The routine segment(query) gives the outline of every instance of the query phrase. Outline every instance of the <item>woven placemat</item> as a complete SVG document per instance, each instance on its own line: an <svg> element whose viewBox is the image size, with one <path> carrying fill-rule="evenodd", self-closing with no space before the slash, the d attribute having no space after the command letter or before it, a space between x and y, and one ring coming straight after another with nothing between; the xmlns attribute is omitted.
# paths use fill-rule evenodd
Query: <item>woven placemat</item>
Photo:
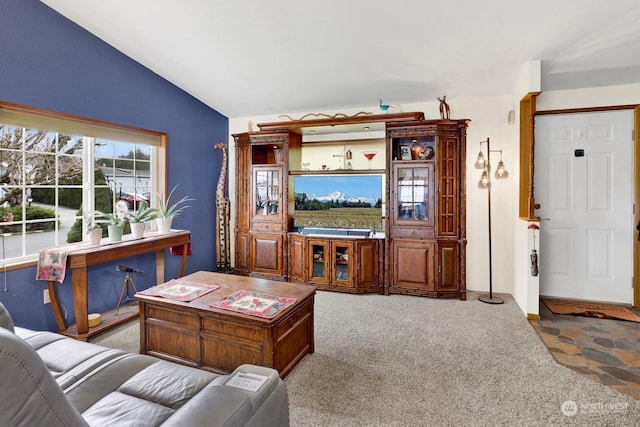
<svg viewBox="0 0 640 427"><path fill-rule="evenodd" d="M297 299L291 298L281 297L265 293L261 293L243 290L239 290L219 301L210 304L211 307L218 308L254 316L270 319L274 317L283 310L295 303Z"/></svg>

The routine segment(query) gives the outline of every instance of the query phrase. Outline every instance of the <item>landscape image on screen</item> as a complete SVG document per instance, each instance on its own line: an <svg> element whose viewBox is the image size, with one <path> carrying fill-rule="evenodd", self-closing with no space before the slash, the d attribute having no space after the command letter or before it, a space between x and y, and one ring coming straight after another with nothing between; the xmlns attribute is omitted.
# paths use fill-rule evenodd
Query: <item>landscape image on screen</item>
<svg viewBox="0 0 640 427"><path fill-rule="evenodd" d="M294 196L295 200L294 221L294 227L319 227L382 230L382 177L378 175L302 175L294 177Z"/></svg>

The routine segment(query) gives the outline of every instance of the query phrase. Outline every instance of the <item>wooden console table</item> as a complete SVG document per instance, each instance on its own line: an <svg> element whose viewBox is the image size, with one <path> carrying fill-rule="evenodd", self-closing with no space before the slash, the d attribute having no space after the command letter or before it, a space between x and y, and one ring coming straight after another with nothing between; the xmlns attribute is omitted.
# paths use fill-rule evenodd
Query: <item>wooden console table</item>
<svg viewBox="0 0 640 427"><path fill-rule="evenodd" d="M139 311L137 306L121 306L116 317L116 309L110 310L102 314L102 321L98 326L89 328L88 321L88 267L146 253L156 252L156 283L164 283L165 257L165 249L182 245L182 261L180 273L180 278L184 275L190 239L190 231L174 230L169 233L161 234L154 232L147 232L143 239L130 240L126 239L120 242L105 244L88 248L84 247L68 254L67 263L69 271L72 275L73 302L76 321L76 325L68 325L64 316L61 304L58 296L56 282L48 280L48 286L53 313L61 334L85 341L91 336L138 316Z"/></svg>

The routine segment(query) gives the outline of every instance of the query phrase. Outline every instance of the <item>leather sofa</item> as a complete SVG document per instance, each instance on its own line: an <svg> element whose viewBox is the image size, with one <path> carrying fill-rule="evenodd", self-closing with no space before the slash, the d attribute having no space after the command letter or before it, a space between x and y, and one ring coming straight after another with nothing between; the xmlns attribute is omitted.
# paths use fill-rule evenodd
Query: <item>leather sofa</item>
<svg viewBox="0 0 640 427"><path fill-rule="evenodd" d="M276 370L253 365L242 365L229 375L220 375L139 354L134 354L72 339L55 333L33 331L15 326L5 307L0 302L0 426L148 426L289 426L288 399L286 389ZM237 372L245 372L269 377L259 390L254 392L225 385Z"/></svg>

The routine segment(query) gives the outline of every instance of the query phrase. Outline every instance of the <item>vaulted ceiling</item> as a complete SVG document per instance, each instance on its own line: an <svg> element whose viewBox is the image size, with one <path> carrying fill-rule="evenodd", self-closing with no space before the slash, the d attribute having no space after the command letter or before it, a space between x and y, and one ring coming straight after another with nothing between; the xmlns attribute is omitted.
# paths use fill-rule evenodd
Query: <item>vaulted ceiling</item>
<svg viewBox="0 0 640 427"><path fill-rule="evenodd" d="M487 0L480 2L465 0L328 0L313 2L302 0L108 0L41 0L46 4L117 49L228 117L239 117L376 105L381 98L385 104L402 104L432 100L445 94L449 99L510 94L529 61L540 60L542 64L542 90L553 90L640 83L640 3L636 0Z"/></svg>

